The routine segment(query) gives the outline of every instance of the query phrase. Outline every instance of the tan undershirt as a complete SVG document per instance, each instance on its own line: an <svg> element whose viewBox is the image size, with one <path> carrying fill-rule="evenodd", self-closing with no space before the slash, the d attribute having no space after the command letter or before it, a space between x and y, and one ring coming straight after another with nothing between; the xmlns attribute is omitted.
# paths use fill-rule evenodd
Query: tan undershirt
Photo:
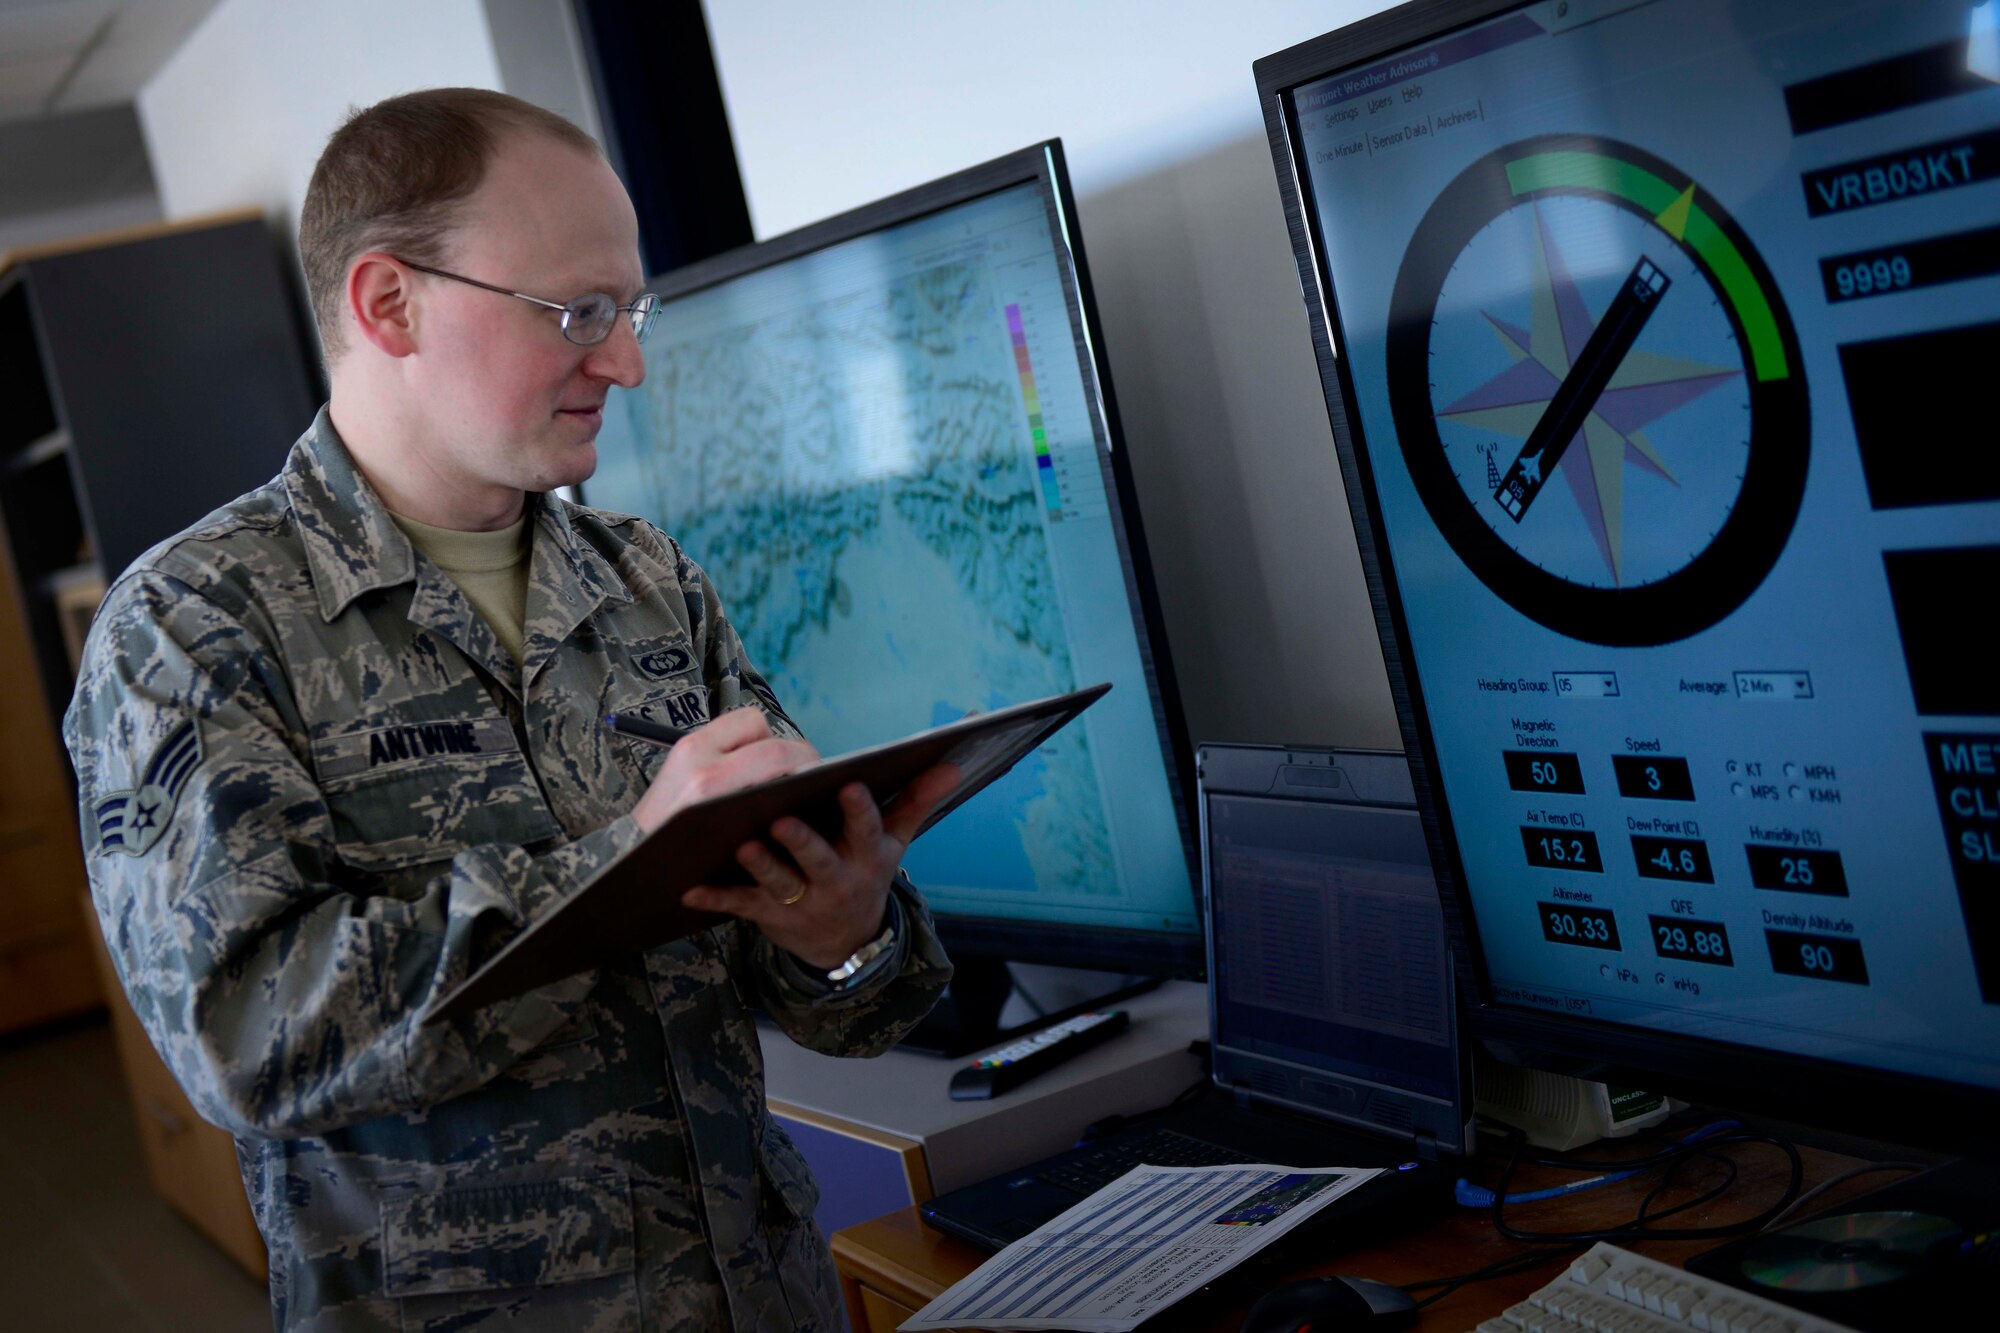
<svg viewBox="0 0 2000 1333"><path fill-rule="evenodd" d="M390 511L390 517L424 555L452 579L487 623L503 647L519 664L524 644L525 597L529 578L531 549L526 516L504 529L487 532L462 531L431 526Z"/></svg>

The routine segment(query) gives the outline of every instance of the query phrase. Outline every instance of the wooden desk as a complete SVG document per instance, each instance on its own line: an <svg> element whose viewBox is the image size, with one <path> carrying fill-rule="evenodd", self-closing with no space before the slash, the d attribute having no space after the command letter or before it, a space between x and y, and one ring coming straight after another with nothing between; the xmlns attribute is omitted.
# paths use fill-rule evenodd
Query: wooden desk
<svg viewBox="0 0 2000 1333"><path fill-rule="evenodd" d="M830 1240L854 1333L885 1333L989 1257L983 1250L929 1229L913 1206L838 1232ZM1255 1291L1309 1275L1343 1273L1400 1284L1459 1274L1519 1252L1524 1248L1495 1234L1484 1211L1456 1208L1424 1228L1300 1268L1258 1276L1251 1294L1189 1310L1187 1322L1172 1325L1189 1333L1235 1333ZM1508 1209L1510 1225L1545 1230L1607 1227L1629 1221L1659 1177L1652 1172L1576 1196ZM1719 1200L1677 1215L1666 1225L1683 1227L1715 1226L1756 1214L1779 1196L1789 1164L1778 1150L1763 1145L1735 1145L1722 1150L1739 1164L1739 1180ZM1526 1297L1563 1270L1559 1259L1515 1276L1470 1284L1424 1310L1417 1328L1428 1333L1462 1333ZM1682 1169L1682 1182L1663 1193L1654 1210L1697 1196L1721 1180L1721 1166L1700 1160ZM1852 1158L1802 1147L1806 1188L1860 1163ZM1655 1259L1678 1264L1722 1241L1624 1243ZM1575 1180L1577 1174L1523 1166L1512 1187L1518 1192ZM1811 1211L1895 1178L1884 1173L1845 1183L1812 1202ZM1637 1156L1647 1149L1628 1140L1598 1145L1597 1156ZM1497 1181L1501 1162L1481 1156L1475 1179Z"/></svg>

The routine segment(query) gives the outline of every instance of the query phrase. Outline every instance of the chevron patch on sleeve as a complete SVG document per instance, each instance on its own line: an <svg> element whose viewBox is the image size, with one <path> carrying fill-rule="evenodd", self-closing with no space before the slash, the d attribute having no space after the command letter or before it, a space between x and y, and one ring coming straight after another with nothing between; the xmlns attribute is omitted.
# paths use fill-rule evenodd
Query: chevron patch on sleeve
<svg viewBox="0 0 2000 1333"><path fill-rule="evenodd" d="M156 844L172 817L179 796L203 758L196 721L189 717L160 744L144 768L138 789L115 792L97 801L92 808L99 853L120 852L139 857Z"/></svg>

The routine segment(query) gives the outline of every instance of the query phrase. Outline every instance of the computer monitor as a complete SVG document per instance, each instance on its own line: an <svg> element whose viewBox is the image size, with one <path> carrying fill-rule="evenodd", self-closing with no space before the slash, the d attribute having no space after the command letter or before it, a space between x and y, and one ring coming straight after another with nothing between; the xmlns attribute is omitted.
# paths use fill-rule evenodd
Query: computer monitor
<svg viewBox="0 0 2000 1333"><path fill-rule="evenodd" d="M2000 453L1988 444L2000 324L2000 4L1681 0L1452 1L1406 5L1256 63L1256 74L1333 432L1476 1034L1503 1056L1813 1124L1991 1154L2000 1098L2000 674L1983 630L2000 586Z"/></svg>
<svg viewBox="0 0 2000 1333"><path fill-rule="evenodd" d="M671 533L716 582L732 623L789 714L824 754L865 747L985 709L1109 680L1112 692L1023 763L915 842L904 858L957 962L1003 959L1148 975L1199 975L1204 955L1191 866L1189 755L1059 142L1052 140L800 230L664 275L641 387L611 396L585 501L647 518Z"/></svg>

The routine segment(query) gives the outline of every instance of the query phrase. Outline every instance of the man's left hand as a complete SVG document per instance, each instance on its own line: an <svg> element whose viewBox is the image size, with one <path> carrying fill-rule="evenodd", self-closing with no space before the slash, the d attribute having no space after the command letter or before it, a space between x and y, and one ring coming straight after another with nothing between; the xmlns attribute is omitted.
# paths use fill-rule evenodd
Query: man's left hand
<svg viewBox="0 0 2000 1333"><path fill-rule="evenodd" d="M813 967L831 971L881 932L890 886L904 850L930 813L956 786L960 772L952 765L939 765L922 774L883 812L860 782L847 785L839 794L845 824L837 841L830 842L800 820L789 816L773 823L770 837L792 857L790 865L761 842L748 842L738 849L737 860L756 882L752 887L729 889L703 887L686 890L681 901L688 907L731 914L754 924L774 943Z"/></svg>

